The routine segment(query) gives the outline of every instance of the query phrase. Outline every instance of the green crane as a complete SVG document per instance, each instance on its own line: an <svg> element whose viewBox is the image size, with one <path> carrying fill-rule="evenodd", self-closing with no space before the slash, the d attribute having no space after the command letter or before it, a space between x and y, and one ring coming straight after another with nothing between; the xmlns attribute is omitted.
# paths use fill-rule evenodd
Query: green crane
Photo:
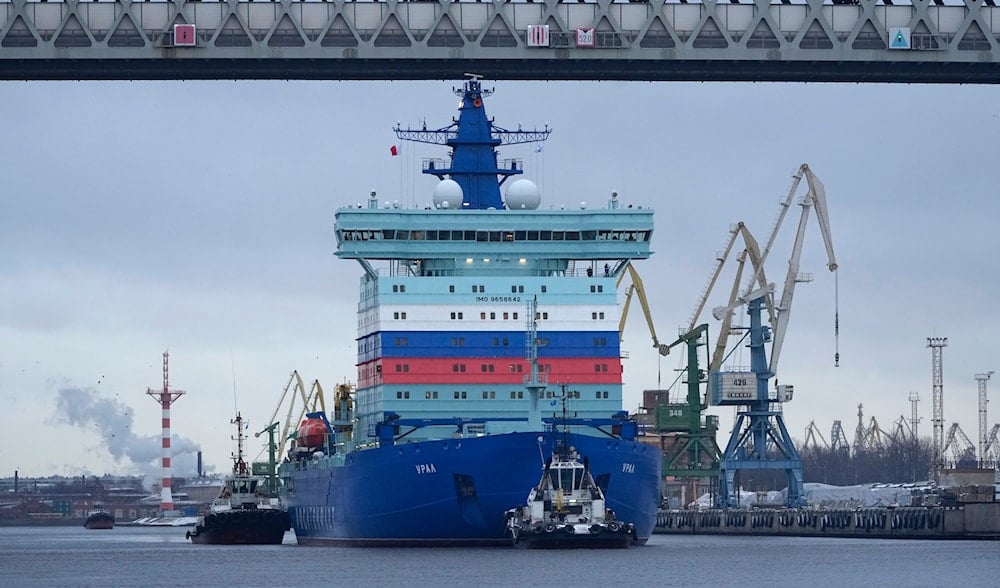
<svg viewBox="0 0 1000 588"><path fill-rule="evenodd" d="M658 433L670 433L668 441L664 442L663 475L684 478L718 477L721 451L715 439L719 424L718 416L706 415L703 422L702 413L707 407L703 402L700 386L707 381L706 372L699 368L698 347L706 346L706 365L708 361L708 324L702 324L681 335L677 340L666 346L667 350L683 343L687 348L687 396L685 402L660 404L656 405L655 428Z"/></svg>

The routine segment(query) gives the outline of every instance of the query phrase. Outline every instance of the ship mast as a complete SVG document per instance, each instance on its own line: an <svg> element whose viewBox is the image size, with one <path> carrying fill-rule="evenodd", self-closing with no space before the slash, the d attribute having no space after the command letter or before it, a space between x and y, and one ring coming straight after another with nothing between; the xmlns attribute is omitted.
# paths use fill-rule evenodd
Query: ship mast
<svg viewBox="0 0 1000 588"><path fill-rule="evenodd" d="M525 387L529 394L528 430L542 430L542 418L539 403L539 399L546 387L545 377L539 374L537 339L537 297L533 296L529 301L527 310L526 351L527 360L530 365L530 375L526 378Z"/></svg>
<svg viewBox="0 0 1000 588"><path fill-rule="evenodd" d="M425 126L421 129L403 129L398 125L393 129L400 140L447 146L451 149L451 161L429 160L424 161L423 173L433 175L442 180L449 177L460 185L463 195L463 209L504 209L499 187L509 176L523 174L519 160L506 160L498 163L496 146L509 145L546 141L551 131L547 125L541 130L510 130L497 126L486 114L483 98L492 95L493 89L482 90L478 74L467 74L470 78L461 89L453 89L454 93L462 99L459 109L459 118L446 127L429 130Z"/></svg>

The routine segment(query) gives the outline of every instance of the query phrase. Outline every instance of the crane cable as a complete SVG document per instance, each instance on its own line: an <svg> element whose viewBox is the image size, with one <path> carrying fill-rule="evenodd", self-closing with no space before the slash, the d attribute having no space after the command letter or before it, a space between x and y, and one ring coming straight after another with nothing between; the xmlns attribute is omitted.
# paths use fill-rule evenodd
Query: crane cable
<svg viewBox="0 0 1000 588"><path fill-rule="evenodd" d="M840 354L839 353L839 272L834 271L835 279L835 358L834 367L839 367Z"/></svg>

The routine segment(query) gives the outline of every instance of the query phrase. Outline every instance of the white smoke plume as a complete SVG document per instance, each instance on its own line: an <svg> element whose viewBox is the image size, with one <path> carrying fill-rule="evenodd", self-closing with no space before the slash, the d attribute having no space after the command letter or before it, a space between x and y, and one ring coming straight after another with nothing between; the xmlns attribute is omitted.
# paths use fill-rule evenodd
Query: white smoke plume
<svg viewBox="0 0 1000 588"><path fill-rule="evenodd" d="M101 438L109 453L117 463L127 462L148 479L159 479L161 471L162 444L161 435L137 436L133 431L133 409L115 399L102 397L92 388L65 386L58 390L54 421L83 429L94 430ZM197 472L197 454L201 445L172 433L171 439L172 473L178 476L194 476Z"/></svg>

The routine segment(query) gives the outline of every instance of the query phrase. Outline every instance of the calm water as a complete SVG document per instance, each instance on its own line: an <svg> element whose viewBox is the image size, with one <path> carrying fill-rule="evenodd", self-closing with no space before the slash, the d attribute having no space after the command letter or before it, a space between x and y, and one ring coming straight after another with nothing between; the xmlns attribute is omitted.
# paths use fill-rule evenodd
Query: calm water
<svg viewBox="0 0 1000 588"><path fill-rule="evenodd" d="M790 586L814 588L829 586L917 587L922 586L1000 587L1000 542L867 540L812 538L750 538L654 536L648 545L627 550L595 551L532 551L501 548L326 548L297 546L290 532L281 546L195 546L185 539L185 528L151 528L119 527L110 531L89 531L82 528L19 528L0 528L0 586L154 586L216 588L267 586L298 587L319 586L461 587L486 586L575 586L600 588L678 586Z"/></svg>

